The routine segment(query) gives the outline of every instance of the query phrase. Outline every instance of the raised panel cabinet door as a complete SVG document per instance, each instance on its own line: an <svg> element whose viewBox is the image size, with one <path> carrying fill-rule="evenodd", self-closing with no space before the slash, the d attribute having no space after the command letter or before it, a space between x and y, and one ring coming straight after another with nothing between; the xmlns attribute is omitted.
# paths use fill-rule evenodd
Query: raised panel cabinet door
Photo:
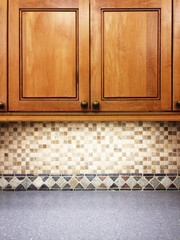
<svg viewBox="0 0 180 240"><path fill-rule="evenodd" d="M91 3L91 89L91 98L93 107L93 111L171 111L171 56L172 12L172 5L171 0L148 0L144 1L136 0L92 0Z"/></svg>
<svg viewBox="0 0 180 240"><path fill-rule="evenodd" d="M86 0L25 0L9 0L9 111L88 111L89 93L89 2ZM81 104L83 101L87 102L82 108Z"/></svg>
<svg viewBox="0 0 180 240"><path fill-rule="evenodd" d="M0 112L7 111L7 0L0 0Z"/></svg>
<svg viewBox="0 0 180 240"><path fill-rule="evenodd" d="M173 14L174 12L173 19L173 110L176 111L180 111L180 0L174 0L173 3Z"/></svg>

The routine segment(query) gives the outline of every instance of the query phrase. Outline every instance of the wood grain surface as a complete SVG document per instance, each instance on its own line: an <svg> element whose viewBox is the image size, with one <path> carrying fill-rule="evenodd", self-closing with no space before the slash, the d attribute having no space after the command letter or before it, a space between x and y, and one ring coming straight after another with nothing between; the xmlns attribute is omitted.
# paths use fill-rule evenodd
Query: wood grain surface
<svg viewBox="0 0 180 240"><path fill-rule="evenodd" d="M7 0L0 0L0 103L1 101L4 105L4 108L0 108L0 112L8 110L7 109Z"/></svg>
<svg viewBox="0 0 180 240"><path fill-rule="evenodd" d="M173 19L173 110L178 111L180 111L180 107L179 107L176 105L177 101L180 101L180 0L174 0L173 5L173 14L174 12Z"/></svg>
<svg viewBox="0 0 180 240"><path fill-rule="evenodd" d="M145 1L135 0L113 0L109 1L105 0L92 0L91 5L91 95L92 102L97 100L100 104L100 109L92 109L95 111L171 111L171 61L172 5L171 0L149 0ZM104 31L104 39L103 36L103 29Z"/></svg>
<svg viewBox="0 0 180 240"><path fill-rule="evenodd" d="M38 0L10 0L9 3L9 107L10 111L88 111L90 108L82 109L81 102L85 101L89 102L89 1L85 0Z"/></svg>

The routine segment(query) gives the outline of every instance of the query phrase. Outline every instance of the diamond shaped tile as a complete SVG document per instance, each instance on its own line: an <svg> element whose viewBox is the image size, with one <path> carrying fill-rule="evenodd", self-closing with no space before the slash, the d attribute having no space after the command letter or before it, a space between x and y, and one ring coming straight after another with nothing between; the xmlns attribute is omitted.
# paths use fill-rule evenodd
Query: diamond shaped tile
<svg viewBox="0 0 180 240"><path fill-rule="evenodd" d="M179 188L180 188L180 177L179 176L174 180L174 184Z"/></svg>
<svg viewBox="0 0 180 240"><path fill-rule="evenodd" d="M109 188L110 188L113 183L112 179L108 176L107 176L103 182L106 187Z"/></svg>
<svg viewBox="0 0 180 240"><path fill-rule="evenodd" d="M20 183L25 187L23 188L26 188L27 189L31 184L32 183L30 179L27 177Z"/></svg>
<svg viewBox="0 0 180 240"><path fill-rule="evenodd" d="M51 188L55 183L54 179L50 176L45 182L45 184L49 187L47 188Z"/></svg>
<svg viewBox="0 0 180 240"><path fill-rule="evenodd" d="M61 176L56 182L61 189L67 184L67 182L64 178L64 177Z"/></svg>
<svg viewBox="0 0 180 240"><path fill-rule="evenodd" d="M0 186L1 188L5 188L8 184L8 181L3 177L1 178L0 179Z"/></svg>
<svg viewBox="0 0 180 240"><path fill-rule="evenodd" d="M133 178L135 177L130 177L126 182L132 189L136 184L137 183L135 179Z"/></svg>
<svg viewBox="0 0 180 240"><path fill-rule="evenodd" d="M34 185L38 188L40 188L44 183L41 177L37 177L33 182Z"/></svg>
<svg viewBox="0 0 180 240"><path fill-rule="evenodd" d="M9 183L12 187L14 190L20 183L19 179L18 179L14 176Z"/></svg>
<svg viewBox="0 0 180 240"><path fill-rule="evenodd" d="M92 182L92 184L95 188L99 187L102 183L101 179L97 176L92 180L91 184Z"/></svg>
<svg viewBox="0 0 180 240"><path fill-rule="evenodd" d="M150 182L153 187L157 187L160 182L156 179L158 178L153 177L153 178Z"/></svg>
<svg viewBox="0 0 180 240"><path fill-rule="evenodd" d="M166 176L166 178L165 176L161 182L162 185L166 188L168 188L172 183L173 182L169 179L170 178Z"/></svg>
<svg viewBox="0 0 180 240"><path fill-rule="evenodd" d="M70 182L68 182L71 187L74 188L77 186L78 182L78 180L74 177L73 177L68 181Z"/></svg>
<svg viewBox="0 0 180 240"><path fill-rule="evenodd" d="M115 183L118 187L122 187L125 183L124 179L120 176L119 176L115 182Z"/></svg>
<svg viewBox="0 0 180 240"><path fill-rule="evenodd" d="M87 187L90 183L90 182L85 175L82 180L80 182L84 188L88 188Z"/></svg>
<svg viewBox="0 0 180 240"><path fill-rule="evenodd" d="M141 179L140 177L140 181L139 179L138 183L141 187L145 187L148 183L148 180L146 178L142 177Z"/></svg>

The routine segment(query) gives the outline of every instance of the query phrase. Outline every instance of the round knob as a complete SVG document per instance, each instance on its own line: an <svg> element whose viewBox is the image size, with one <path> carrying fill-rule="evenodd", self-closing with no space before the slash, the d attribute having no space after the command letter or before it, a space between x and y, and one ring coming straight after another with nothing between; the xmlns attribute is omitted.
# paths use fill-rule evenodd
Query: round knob
<svg viewBox="0 0 180 240"><path fill-rule="evenodd" d="M93 108L99 108L99 104L100 105L98 101L94 101L92 104Z"/></svg>
<svg viewBox="0 0 180 240"><path fill-rule="evenodd" d="M3 109L4 107L4 103L2 102L0 102L0 109Z"/></svg>
<svg viewBox="0 0 180 240"><path fill-rule="evenodd" d="M88 106L88 102L84 101L81 102L81 107L83 108L87 108Z"/></svg>
<svg viewBox="0 0 180 240"><path fill-rule="evenodd" d="M177 100L176 106L179 107L180 107L180 99L178 102Z"/></svg>

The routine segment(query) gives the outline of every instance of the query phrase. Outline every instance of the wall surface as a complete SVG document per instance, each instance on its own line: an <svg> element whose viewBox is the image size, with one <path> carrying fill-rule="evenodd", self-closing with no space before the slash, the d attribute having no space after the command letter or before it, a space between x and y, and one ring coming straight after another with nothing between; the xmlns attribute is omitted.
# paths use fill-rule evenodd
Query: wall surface
<svg viewBox="0 0 180 240"><path fill-rule="evenodd" d="M0 123L0 174L88 174L176 174L180 174L180 122L105 122L93 123L81 122L77 123L69 122L32 123L28 122L20 122L16 123Z"/></svg>

